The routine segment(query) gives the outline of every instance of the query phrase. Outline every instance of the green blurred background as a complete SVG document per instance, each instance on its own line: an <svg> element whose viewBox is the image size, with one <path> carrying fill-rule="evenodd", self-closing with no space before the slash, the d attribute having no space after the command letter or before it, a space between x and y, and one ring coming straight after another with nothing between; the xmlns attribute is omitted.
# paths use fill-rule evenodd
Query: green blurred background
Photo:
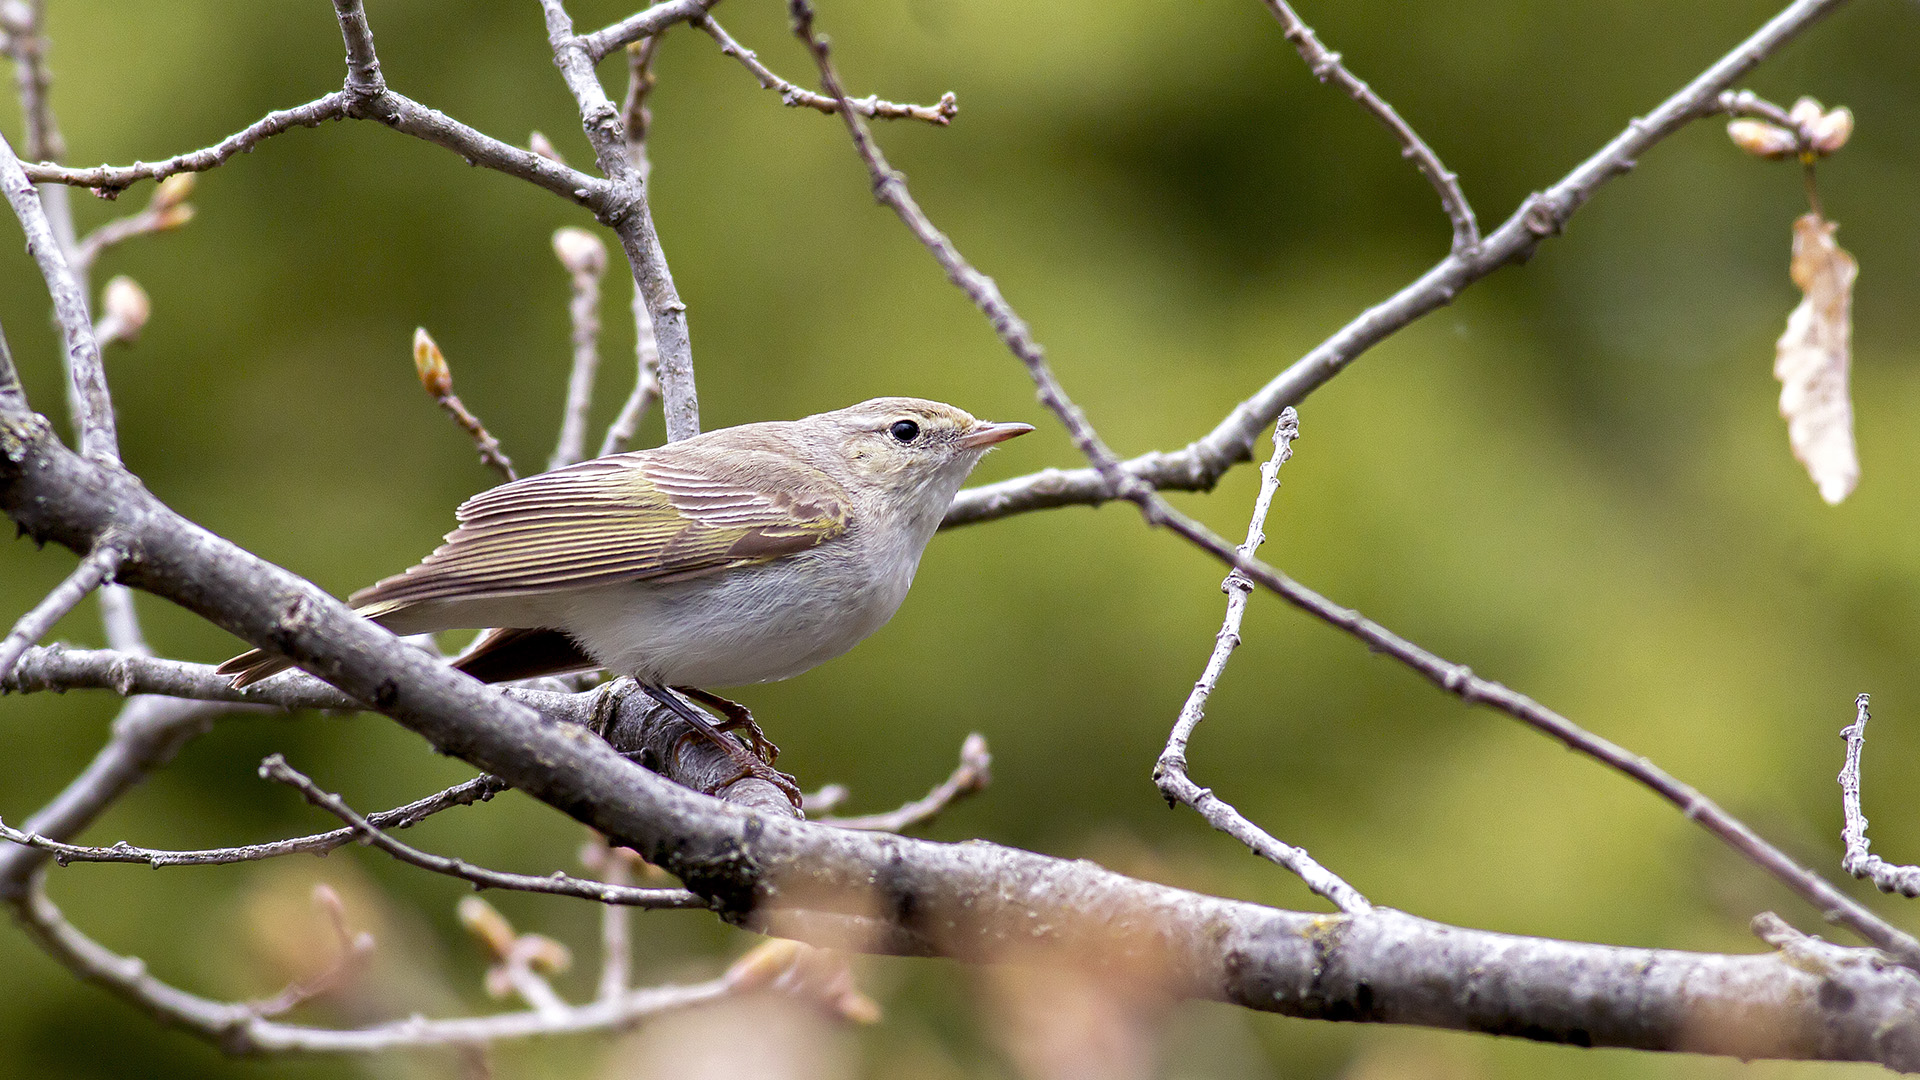
<svg viewBox="0 0 1920 1080"><path fill-rule="evenodd" d="M1805 208L1796 169L1741 156L1712 122L1668 140L1579 214L1568 233L1377 349L1307 401L1265 554L1317 589L1653 758L1819 868L1838 873L1837 737L1858 691L1876 695L1866 803L1887 856L1916 854L1920 732L1920 303L1919 5L1861 0L1808 34L1745 84L1785 104L1804 92L1855 111L1854 142L1820 170L1822 198L1859 262L1854 393L1864 480L1843 507L1827 508L1787 449L1769 365L1794 292L1786 273L1790 221ZM1030 320L1070 389L1121 452L1182 446L1299 354L1444 254L1448 232L1433 195L1370 118L1310 77L1257 1L827 0L820 12L854 92L927 102L952 89L963 110L951 129L885 124L879 136L929 212ZM460 392L526 468L550 452L568 365L565 279L547 245L555 227L592 222L562 200L370 123L294 131L202 178L190 227L110 252L98 274L131 273L153 296L143 340L108 357L128 464L189 517L343 595L428 551L460 499L493 481L413 380L408 335L424 324L447 350ZM939 536L899 617L854 653L792 682L744 692L804 783L845 782L859 810L891 807L944 775L968 730L990 738L997 781L932 831L1021 845L1262 903L1321 909L1298 883L1159 799L1148 769L1218 627L1220 566L1117 507L1029 515ZM1258 597L1193 754L1197 778L1385 904L1461 925L1631 945L1752 952L1747 918L1768 907L1813 930L1816 916L1644 791L1489 711L1469 709L1270 598ZM922 394L1042 428L989 458L977 480L1079 462L985 324L869 192L838 119L783 108L701 34L680 28L665 41L656 98L654 213L690 318L706 426L801 415L881 394ZM1489 228L1771 16L1775 0L1412 3L1307 3L1301 13L1446 157ZM227 997L272 993L317 939L305 883L331 880L383 941L385 995L308 1014L321 1022L484 1008L481 957L453 920L459 885L355 849L327 860L206 870L82 866L55 872L51 891L81 926L191 990ZM340 84L341 43L328 5L53 2L54 100L76 164L156 158L200 145ZM90 842L212 846L317 830L332 823L252 772L274 750L365 810L398 803L470 774L383 718L226 719L86 834ZM1310 1023L1190 1003L1165 1016L1159 1076L1835 1076L1846 1069L1567 1049L1476 1036ZM11 931L0 933L0 1076L447 1075L449 1055L236 1063L81 984ZM591 160L532 3L374 2L369 13L392 86L510 142L543 129L575 163ZM999 984L947 963L874 959L860 969L888 1016L878 1028L824 1033L819 1070L875 1077L1017 1077ZM103 741L115 701L80 692L0 702L0 815L19 822L74 775ZM576 869L577 825L511 794L416 830L423 844L508 869ZM0 313L37 406L56 413L62 397L44 290L16 241L2 245ZM644 1076L671 1021L626 1041L575 1038L500 1051L502 1077ZM752 940L696 913L639 918L642 979L710 974ZM0 547L0 620L33 604L75 561L23 541ZM808 66L771 0L737 0L716 13L776 69L800 81ZM164 655L217 662L239 643L164 603L142 598L148 632ZM495 895L504 912L593 958L596 922L578 902ZM628 289L611 278L599 425L631 385ZM1224 533L1240 534L1257 478L1242 467L1210 495L1175 498ZM145 202L146 185L112 205L77 196L83 229ZM575 0L583 28L630 11L613 0ZM91 606L54 636L98 645ZM581 962L562 988L590 993L594 964ZM1899 921L1911 910L1850 886Z"/></svg>

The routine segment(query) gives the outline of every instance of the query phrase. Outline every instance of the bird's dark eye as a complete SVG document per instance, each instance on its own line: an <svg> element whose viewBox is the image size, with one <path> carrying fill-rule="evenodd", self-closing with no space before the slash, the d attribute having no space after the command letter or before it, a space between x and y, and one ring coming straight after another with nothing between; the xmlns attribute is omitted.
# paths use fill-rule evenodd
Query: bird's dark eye
<svg viewBox="0 0 1920 1080"><path fill-rule="evenodd" d="M920 428L918 424L911 420L902 419L895 422L890 426L889 433L896 441L902 444L911 444L920 434Z"/></svg>

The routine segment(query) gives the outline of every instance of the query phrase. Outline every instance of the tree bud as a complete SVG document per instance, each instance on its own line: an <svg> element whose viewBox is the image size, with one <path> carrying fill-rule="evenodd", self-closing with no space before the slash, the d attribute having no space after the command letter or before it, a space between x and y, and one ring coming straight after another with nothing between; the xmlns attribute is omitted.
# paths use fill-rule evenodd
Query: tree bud
<svg viewBox="0 0 1920 1080"><path fill-rule="evenodd" d="M569 226L561 228L554 233L552 242L555 253L564 268L571 274L587 274L597 277L604 273L607 260L606 246L600 238L584 229Z"/></svg>
<svg viewBox="0 0 1920 1080"><path fill-rule="evenodd" d="M451 374L443 353L425 329L421 327L416 329L413 343L414 359L418 376L424 388L435 398L443 398L452 393Z"/></svg>
<svg viewBox="0 0 1920 1080"><path fill-rule="evenodd" d="M1729 122L1728 135L1737 147L1754 156L1776 160L1791 156L1798 150L1798 140L1795 134L1772 124L1757 119L1741 118Z"/></svg>
<svg viewBox="0 0 1920 1080"><path fill-rule="evenodd" d="M141 286L128 276L120 275L111 279L104 287L101 306L106 317L117 323L116 337L123 341L135 341L149 318L151 311L150 299Z"/></svg>

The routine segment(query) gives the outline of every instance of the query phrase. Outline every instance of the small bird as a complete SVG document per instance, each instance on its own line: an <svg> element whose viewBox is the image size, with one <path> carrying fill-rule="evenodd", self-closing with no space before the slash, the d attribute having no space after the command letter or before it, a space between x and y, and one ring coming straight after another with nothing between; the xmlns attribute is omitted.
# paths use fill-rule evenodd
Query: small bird
<svg viewBox="0 0 1920 1080"><path fill-rule="evenodd" d="M349 597L356 611L401 636L460 628L492 628L452 665L488 683L600 668L635 679L656 698L728 750L746 773L769 779L761 762L771 748L743 708L704 690L787 679L846 652L889 620L905 598L923 552L964 480L991 446L1033 430L1029 424L982 422L954 405L892 396L804 418L719 429L652 449L606 456L501 485L470 498L456 510L457 528L421 563ZM239 688L293 666L284 656L253 649L218 667ZM715 728L674 690L722 708L729 720ZM748 727L759 758L720 733Z"/></svg>

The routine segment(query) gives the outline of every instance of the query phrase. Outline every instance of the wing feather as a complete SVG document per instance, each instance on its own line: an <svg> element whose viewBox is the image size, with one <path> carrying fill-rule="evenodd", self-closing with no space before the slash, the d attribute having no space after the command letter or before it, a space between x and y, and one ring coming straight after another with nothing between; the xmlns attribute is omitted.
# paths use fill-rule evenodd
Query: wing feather
<svg viewBox="0 0 1920 1080"><path fill-rule="evenodd" d="M850 505L842 487L794 454L740 446L736 437L697 439L652 450L597 459L507 484L476 495L457 510L458 527L421 563L352 596L355 606L399 607L432 600L522 595L638 580L678 580L792 555L845 533ZM714 434L733 436L740 428Z"/></svg>

